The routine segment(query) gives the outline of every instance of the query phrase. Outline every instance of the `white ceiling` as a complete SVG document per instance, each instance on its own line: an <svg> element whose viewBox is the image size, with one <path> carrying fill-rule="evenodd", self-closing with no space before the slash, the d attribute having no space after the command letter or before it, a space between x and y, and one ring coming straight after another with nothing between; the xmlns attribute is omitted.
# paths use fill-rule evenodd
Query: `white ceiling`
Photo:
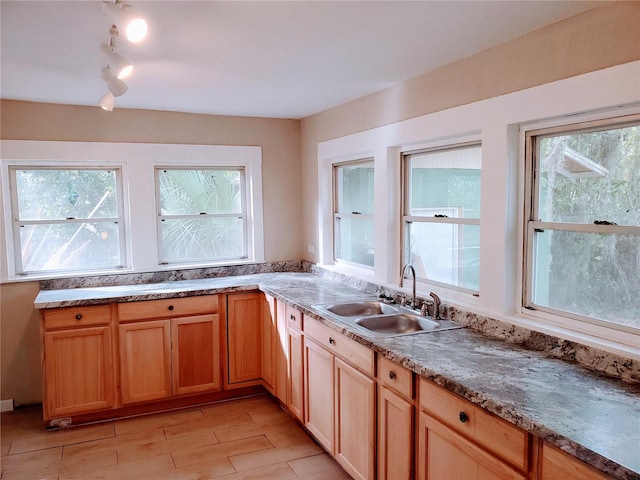
<svg viewBox="0 0 640 480"><path fill-rule="evenodd" d="M116 101L116 108L133 108L230 115L288 118L301 118L374 92L605 3L595 1L211 1L131 0L132 9L147 19L150 31L144 42L134 45L121 38L115 47L135 65L133 76L125 80L130 90ZM75 105L95 105L106 89L99 72L106 60L99 45L108 41L109 18L101 12L100 1L17 1L1 0L1 77L0 90L1 98Z"/></svg>

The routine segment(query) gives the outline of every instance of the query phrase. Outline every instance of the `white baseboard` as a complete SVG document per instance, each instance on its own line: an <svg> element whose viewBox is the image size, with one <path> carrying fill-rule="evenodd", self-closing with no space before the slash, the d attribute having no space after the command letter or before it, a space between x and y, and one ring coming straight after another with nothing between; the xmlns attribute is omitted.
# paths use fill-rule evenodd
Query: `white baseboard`
<svg viewBox="0 0 640 480"><path fill-rule="evenodd" d="M5 400L0 400L0 412L4 412L13 411L14 409L14 403L13 399L9 399Z"/></svg>

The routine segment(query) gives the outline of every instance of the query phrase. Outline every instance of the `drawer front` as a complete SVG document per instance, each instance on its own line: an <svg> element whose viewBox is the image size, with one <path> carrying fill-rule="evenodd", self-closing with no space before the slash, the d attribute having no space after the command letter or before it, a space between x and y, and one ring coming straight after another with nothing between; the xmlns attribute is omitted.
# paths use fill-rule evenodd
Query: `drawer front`
<svg viewBox="0 0 640 480"><path fill-rule="evenodd" d="M286 319L288 326L296 329L301 332L303 329L303 316L301 312L294 308L288 305L285 305L285 313Z"/></svg>
<svg viewBox="0 0 640 480"><path fill-rule="evenodd" d="M374 352L365 346L358 343L331 329L317 321L308 319L304 327L304 332L306 336L311 338L335 355L343 359L370 376L374 376Z"/></svg>
<svg viewBox="0 0 640 480"><path fill-rule="evenodd" d="M111 317L111 307L108 305L99 305L95 306L89 306L67 307L51 309L46 309L43 314L45 330L101 325L109 324Z"/></svg>
<svg viewBox="0 0 640 480"><path fill-rule="evenodd" d="M420 379L420 405L421 409L454 430L476 442L485 449L523 471L527 471L528 465L528 434L524 431L458 396L453 394L425 379Z"/></svg>
<svg viewBox="0 0 640 480"><path fill-rule="evenodd" d="M118 304L118 318L120 322L185 316L205 314L218 313L218 295L202 296L186 297L125 303Z"/></svg>
<svg viewBox="0 0 640 480"><path fill-rule="evenodd" d="M394 362L382 356L378 356L378 381L392 390L408 399L413 399L413 372Z"/></svg>

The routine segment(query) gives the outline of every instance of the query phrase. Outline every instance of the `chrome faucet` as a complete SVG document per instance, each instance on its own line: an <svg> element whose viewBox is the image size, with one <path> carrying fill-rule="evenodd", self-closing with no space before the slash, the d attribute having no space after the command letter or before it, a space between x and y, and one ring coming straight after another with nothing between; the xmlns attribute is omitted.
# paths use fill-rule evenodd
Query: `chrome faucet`
<svg viewBox="0 0 640 480"><path fill-rule="evenodd" d="M433 299L433 319L436 320L440 320L440 309L441 301L439 297L436 293L430 291L430 295Z"/></svg>
<svg viewBox="0 0 640 480"><path fill-rule="evenodd" d="M410 271L413 279L412 294L412 300L410 304L410 308L416 308L417 304L416 299L416 275L414 267L410 264L405 264L403 267L399 286L402 288L404 279L405 272L408 268Z"/></svg>

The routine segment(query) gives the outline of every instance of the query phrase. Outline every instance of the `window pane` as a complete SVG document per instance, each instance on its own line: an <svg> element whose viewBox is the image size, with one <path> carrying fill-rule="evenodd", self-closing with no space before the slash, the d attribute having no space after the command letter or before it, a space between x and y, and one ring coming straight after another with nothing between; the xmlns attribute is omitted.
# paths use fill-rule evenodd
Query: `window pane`
<svg viewBox="0 0 640 480"><path fill-rule="evenodd" d="M336 219L336 229L337 247L336 258L345 261L366 265L373 267L374 258L373 239L373 219L357 218L350 217Z"/></svg>
<svg viewBox="0 0 640 480"><path fill-rule="evenodd" d="M534 258L535 279L534 283L533 302L538 305L640 328L640 245L640 238L636 236L546 230L535 233Z"/></svg>
<svg viewBox="0 0 640 480"><path fill-rule="evenodd" d="M75 223L27 225L20 227L20 237L23 272L74 270L83 270L121 266L119 230L117 223L100 222L98 223Z"/></svg>
<svg viewBox="0 0 640 480"><path fill-rule="evenodd" d="M170 262L175 261L218 260L245 257L243 231L243 222L241 218L233 217L218 218L164 219L161 223L161 232L164 255L163 261Z"/></svg>
<svg viewBox="0 0 640 480"><path fill-rule="evenodd" d="M409 253L409 260L416 270L417 277L448 284L475 291L479 290L480 227L476 225L462 225L431 223L411 222L408 227Z"/></svg>
<svg viewBox="0 0 640 480"><path fill-rule="evenodd" d="M373 161L364 163L341 165L336 167L336 178L337 212L348 213L358 212L364 214L373 214L374 196L374 170Z"/></svg>
<svg viewBox="0 0 640 480"><path fill-rule="evenodd" d="M69 218L81 219L118 218L116 171L112 170L101 170L31 169L16 170L16 188L19 220L57 220Z"/></svg>
<svg viewBox="0 0 640 480"><path fill-rule="evenodd" d="M575 133L541 138L539 142L540 180L538 204L540 220L554 222L591 224L595 221L607 221L623 225L640 225L640 126L625 127L586 133Z"/></svg>
<svg viewBox="0 0 640 480"><path fill-rule="evenodd" d="M240 170L190 169L179 170L171 169L158 170L161 215L197 215L202 213L215 214L242 213L242 175Z"/></svg>
<svg viewBox="0 0 640 480"><path fill-rule="evenodd" d="M468 147L414 154L409 156L409 193L407 214L413 216L424 216L445 215L449 217L468 218L480 218L480 200L481 146Z"/></svg>

